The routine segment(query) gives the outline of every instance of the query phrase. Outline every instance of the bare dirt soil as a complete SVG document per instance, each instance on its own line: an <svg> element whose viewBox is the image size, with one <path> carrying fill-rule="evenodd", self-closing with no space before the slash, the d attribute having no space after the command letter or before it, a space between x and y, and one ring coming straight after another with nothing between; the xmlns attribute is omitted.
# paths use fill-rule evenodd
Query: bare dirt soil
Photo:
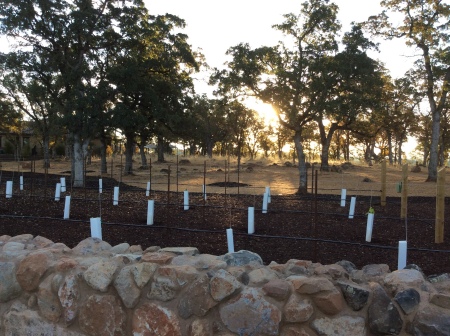
<svg viewBox="0 0 450 336"><path fill-rule="evenodd" d="M156 245L163 247L174 246L195 246L203 253L219 255L227 253L226 228L233 228L235 250L250 250L259 254L267 264L273 261L283 263L290 259L304 259L328 265L343 259L352 261L359 268L370 263L387 263L393 271L397 269L398 241L408 240L408 264L416 264L428 275L450 272L450 233L448 227L450 213L449 200L446 199L444 243L435 244L436 183L425 183L426 172L409 173L409 193L407 219L400 219L400 199L395 186L401 179L401 167L387 167L388 196L386 206L380 206L380 190L381 170L379 166L368 167L352 166L341 173L318 172L318 195L295 196L298 178L297 168L264 161L246 162L238 172L235 164L225 168L225 160L206 160L189 158L190 162L177 163L177 157L164 164L153 164L152 169L137 170L134 176L120 176L120 160L116 157L109 165L109 175L102 175L103 193L98 193L98 161L89 166L86 188L71 188L67 162L53 162L48 174L43 174L40 161L36 163L36 169L34 173L29 163L2 163L0 186L0 235L16 235L26 233L43 236L72 247L90 235L89 218L101 216L103 239L113 245L125 242L145 248ZM371 206L376 211L371 242L366 242L367 212ZM67 190L58 202L54 200L55 184L64 176L67 181ZM247 231L248 207L255 207L255 234L249 235ZM146 225L148 199L155 200L154 225ZM261 210L265 186L271 187L271 202L265 215ZM70 220L63 220L65 195L71 195ZM14 180L14 194L12 198L5 198L6 180ZM354 219L348 218L350 196L357 196ZM119 205L112 205L113 186L120 186ZM347 200L345 208L340 205L341 188L347 188ZM189 210L183 210L183 192L189 190ZM205 201L201 192L203 183L207 185L207 197ZM146 185L151 179L151 192L148 198L145 193ZM23 176L24 188L19 190L19 176ZM248 184L237 189L237 183ZM223 186L209 186L216 183ZM170 169L170 174L162 169Z"/></svg>

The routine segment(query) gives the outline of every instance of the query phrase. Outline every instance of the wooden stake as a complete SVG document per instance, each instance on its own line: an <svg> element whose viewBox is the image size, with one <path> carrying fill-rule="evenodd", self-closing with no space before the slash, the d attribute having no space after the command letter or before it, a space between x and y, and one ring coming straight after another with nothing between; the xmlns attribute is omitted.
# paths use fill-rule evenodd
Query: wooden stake
<svg viewBox="0 0 450 336"><path fill-rule="evenodd" d="M383 160L381 163L381 200L380 202L381 206L386 206L386 163L387 165L386 160Z"/></svg>
<svg viewBox="0 0 450 336"><path fill-rule="evenodd" d="M402 182L401 203L401 219L402 219L406 218L407 214L407 207L408 187L408 164L404 164L402 167Z"/></svg>
<svg viewBox="0 0 450 336"><path fill-rule="evenodd" d="M178 181L179 175L178 176L179 168L179 157L177 153L176 166L176 194L178 198L179 186L179 179Z"/></svg>
<svg viewBox="0 0 450 336"><path fill-rule="evenodd" d="M435 233L435 243L444 243L444 221L445 199L445 167L438 171L437 184L436 207Z"/></svg>
<svg viewBox="0 0 450 336"><path fill-rule="evenodd" d="M314 251L313 255L314 257L313 261L317 262L317 246L318 242L316 238L317 238L317 225L318 217L317 219L318 209L317 201L318 179L318 170L315 170L315 175L314 202L314 207L315 205L314 214L314 240L315 238L314 245ZM314 170L313 173L314 175Z"/></svg>
<svg viewBox="0 0 450 336"><path fill-rule="evenodd" d="M169 206L170 200L170 181L171 167L172 166L168 165L168 172L167 189L167 206Z"/></svg>
<svg viewBox="0 0 450 336"><path fill-rule="evenodd" d="M204 162L203 180L203 209L205 208L206 202L206 159Z"/></svg>
<svg viewBox="0 0 450 336"><path fill-rule="evenodd" d="M152 177L152 161L150 156L149 158L149 177L150 187L149 194L149 198L151 197L151 193Z"/></svg>

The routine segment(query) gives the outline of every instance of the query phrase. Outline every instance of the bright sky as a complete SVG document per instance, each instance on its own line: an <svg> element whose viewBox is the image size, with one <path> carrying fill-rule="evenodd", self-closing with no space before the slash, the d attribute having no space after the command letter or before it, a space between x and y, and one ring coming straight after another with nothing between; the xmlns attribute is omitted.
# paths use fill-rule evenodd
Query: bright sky
<svg viewBox="0 0 450 336"><path fill-rule="evenodd" d="M211 67L224 68L223 63L227 61L226 50L242 42L249 43L252 48L256 48L262 45L274 45L284 37L280 32L272 28L273 24L283 23L283 14L291 13L298 14L301 7L302 0L279 0L275 1L245 0L212 1L208 0L144 0L150 13L155 15L168 13L176 15L185 20L187 25L183 32L189 36L189 41L194 49L201 48L207 62ZM408 49L403 40L385 41L380 39L376 41L380 43L380 53L371 51L370 56L383 62L390 71L393 78L402 77L411 68L416 57L411 57L415 54L413 49ZM382 11L379 0L333 0L339 7L338 18L342 25L342 34L350 30L351 22L361 22L366 20L369 16L378 14ZM256 110L270 123L277 119L270 105L249 101L246 105ZM205 83L208 74L196 75L196 93L211 93L211 88ZM408 143L404 145L404 150L410 152L417 145L413 139L409 139Z"/></svg>
<svg viewBox="0 0 450 336"><path fill-rule="evenodd" d="M280 32L272 28L272 25L283 22L282 14L293 13L298 14L301 6L302 0L278 0L274 2L255 0L235 0L219 1L197 0L144 0L151 14L161 14L170 13L178 16L186 21L187 26L184 32L189 36L189 40L194 49L201 48L208 64L212 67L223 68L223 64L227 59L225 53L227 49L242 42L248 42L253 49L262 45L274 45L284 37ZM371 57L381 60L391 72L392 77L399 77L412 67L413 57L414 51L406 48L402 40L383 42L380 48L382 53L372 53ZM342 32L348 32L352 21L360 22L366 20L369 16L382 12L378 0L333 0L339 7L338 17L343 27ZM208 87L197 82L196 85L198 93L208 92Z"/></svg>
<svg viewBox="0 0 450 336"><path fill-rule="evenodd" d="M183 32L188 35L190 44L196 49L201 49L206 58L206 62L212 67L223 68L227 58L225 54L227 49L242 42L247 43L253 48L263 45L273 46L284 37L280 32L272 28L273 24L283 23L283 14L291 13L298 14L303 0L282 0L272 1L250 0L232 0L222 1L200 0L144 0L150 13L155 15L168 13L176 15L185 20L187 25ZM371 53L371 57L376 58L383 62L390 71L393 78L403 76L405 72L411 68L414 60L414 50L406 48L403 40L383 41L380 46L381 53ZM348 32L352 21L360 22L366 20L369 16L381 13L380 0L333 0L339 7L338 17L343 27L342 32ZM205 93L209 94L213 91L206 83L209 75L205 73L196 75L196 90L198 94ZM251 107L265 114L271 114L271 106L254 105ZM0 51L6 51L6 39L0 37Z"/></svg>
<svg viewBox="0 0 450 336"><path fill-rule="evenodd" d="M212 67L223 68L227 59L225 53L227 49L242 42L248 42L253 49L262 45L274 45L284 37L280 32L272 28L272 25L281 23L283 19L282 15L288 13L298 14L303 0L278 0L274 2L255 0L233 0L221 1L199 0L144 0L151 14L174 14L185 20L187 25L183 32L187 34L190 42L194 49L201 49L206 58L207 63ZM414 51L405 47L404 41L400 40L393 41L381 41L381 53L372 52L371 57L377 58L386 64L393 77L399 77L412 67ZM378 0L333 0L339 7L338 17L343 26L342 32L349 31L351 21L359 22L366 20L369 16L382 12ZM196 86L198 93L210 93L211 89L200 80L197 80ZM7 42L5 38L0 38L0 51L7 51ZM206 81L207 74L203 74ZM196 77L201 78L201 74Z"/></svg>

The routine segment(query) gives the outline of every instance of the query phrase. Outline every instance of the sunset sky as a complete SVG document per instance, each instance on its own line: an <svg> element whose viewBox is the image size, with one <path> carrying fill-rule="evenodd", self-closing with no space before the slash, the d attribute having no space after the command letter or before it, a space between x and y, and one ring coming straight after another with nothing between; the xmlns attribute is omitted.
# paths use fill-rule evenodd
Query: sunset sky
<svg viewBox="0 0 450 336"><path fill-rule="evenodd" d="M253 49L262 45L274 45L284 37L280 32L272 28L272 25L283 22L282 14L291 13L298 14L302 1L284 0L278 0L274 2L263 2L256 0L239 0L217 1L195 0L186 1L182 0L145 0L147 7L152 14L175 14L186 21L187 26L184 32L189 36L189 40L194 49L201 48L206 58L207 63L212 67L222 68L224 63L227 59L225 53L228 48L246 41ZM403 40L387 41L379 40L381 52L372 52L370 56L382 61L391 72L392 77L400 77L412 67L414 50L407 49ZM370 16L382 12L378 0L334 0L339 7L338 17L343 27L342 33L349 31L351 21L362 22Z"/></svg>

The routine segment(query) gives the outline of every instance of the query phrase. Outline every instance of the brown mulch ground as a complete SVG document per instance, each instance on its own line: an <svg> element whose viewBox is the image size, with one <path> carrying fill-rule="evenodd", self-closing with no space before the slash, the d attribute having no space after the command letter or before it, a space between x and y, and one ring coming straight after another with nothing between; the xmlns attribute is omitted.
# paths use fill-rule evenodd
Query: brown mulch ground
<svg viewBox="0 0 450 336"><path fill-rule="evenodd" d="M313 196L273 195L267 214L261 214L262 195L230 195L234 188L228 188L228 194L209 194L205 202L200 194L190 193L190 210L183 210L183 193L152 191L150 198L155 200L155 225L146 226L147 200L144 189L122 183L120 189L120 200L117 206L112 205L113 187L119 184L115 179L103 178L104 192L99 196L97 178L90 178L85 189L69 189L58 202L54 201L54 185L60 176L48 175L46 185L43 175L33 174L33 185L29 184L31 175L25 172L24 179L28 184L24 191L17 190L15 181L15 195L10 199L5 199L5 173L0 186L0 235L15 235L29 233L35 236L40 235L73 248L80 241L90 236L90 217L101 217L103 239L113 245L126 242L132 245L141 245L143 249L155 245L163 247L176 246L195 246L203 253L221 255L227 252L226 229L233 227L235 250L248 250L258 253L267 265L272 261L283 263L290 259L300 259L329 264L345 259L351 261L359 268L371 263L387 263L392 271L397 269L398 240L408 240L408 263L418 265L428 275L450 272L450 230L446 228L444 243L434 244L435 206L435 197L410 197L408 201L408 220L400 220L400 198L389 197L386 207L381 207L377 196L357 196L355 219L348 219L349 198L345 207L340 207L340 196L321 194L315 200ZM365 242L367 213L371 205L375 210L375 219L371 243ZM249 205L255 207L255 234L247 235L247 213ZM70 220L63 220L64 195L72 195ZM446 219L450 216L449 200L446 201Z"/></svg>

